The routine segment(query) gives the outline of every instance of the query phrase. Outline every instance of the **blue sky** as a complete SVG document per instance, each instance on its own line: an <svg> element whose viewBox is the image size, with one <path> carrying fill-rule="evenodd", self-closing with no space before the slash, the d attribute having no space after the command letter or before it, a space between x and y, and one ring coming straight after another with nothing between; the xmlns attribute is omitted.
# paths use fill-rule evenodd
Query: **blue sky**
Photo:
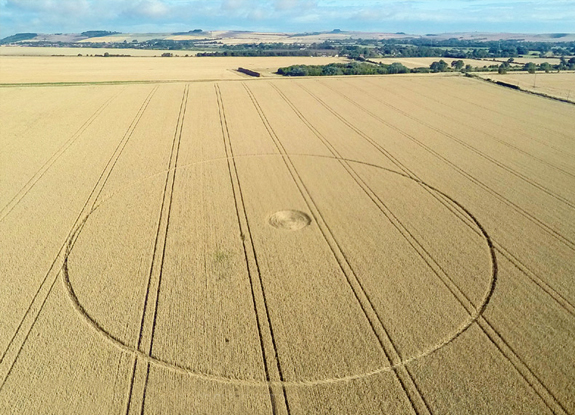
<svg viewBox="0 0 575 415"><path fill-rule="evenodd" d="M575 32L575 0L552 0L540 1L518 0L347 0L271 0L258 1L238 0L0 0L0 38L19 32L53 33L58 32L70 33L99 29L126 32L161 32L184 31L199 28L206 30L230 29L274 31L318 31L335 29L392 32L400 31L418 34L463 31L484 31L533 33L550 32Z"/></svg>

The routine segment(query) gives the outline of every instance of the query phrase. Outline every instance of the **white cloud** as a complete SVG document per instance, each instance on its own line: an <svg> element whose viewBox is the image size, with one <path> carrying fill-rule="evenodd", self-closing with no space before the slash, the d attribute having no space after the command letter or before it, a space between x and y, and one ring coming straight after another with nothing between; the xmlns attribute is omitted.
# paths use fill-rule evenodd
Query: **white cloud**
<svg viewBox="0 0 575 415"><path fill-rule="evenodd" d="M221 3L221 10L226 11L224 12L234 11L238 11L243 10L249 7L250 6L250 2L246 0L223 0Z"/></svg>
<svg viewBox="0 0 575 415"><path fill-rule="evenodd" d="M166 17L170 15L170 7L165 3L158 0L143 0L129 6L122 10L121 15L125 16L130 19L139 18L145 18L156 19Z"/></svg>
<svg viewBox="0 0 575 415"><path fill-rule="evenodd" d="M91 3L87 0L11 0L7 0L5 7L19 10L35 12L50 13L84 13L89 11L91 7Z"/></svg>
<svg viewBox="0 0 575 415"><path fill-rule="evenodd" d="M318 2L311 0L276 0L272 3L276 11L296 11L300 12L307 11L313 9L318 9Z"/></svg>

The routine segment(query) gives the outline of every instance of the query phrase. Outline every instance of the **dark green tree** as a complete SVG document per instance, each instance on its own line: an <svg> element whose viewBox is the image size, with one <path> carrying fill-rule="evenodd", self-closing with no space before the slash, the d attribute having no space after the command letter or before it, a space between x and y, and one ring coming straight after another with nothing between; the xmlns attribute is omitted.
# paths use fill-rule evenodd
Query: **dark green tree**
<svg viewBox="0 0 575 415"><path fill-rule="evenodd" d="M546 71L544 72L548 73L553 69L551 65L549 63L545 62L540 65L540 69Z"/></svg>
<svg viewBox="0 0 575 415"><path fill-rule="evenodd" d="M430 66L430 70L431 68L432 72L445 72L448 70L449 66L444 60L440 60L439 62L433 62Z"/></svg>
<svg viewBox="0 0 575 415"><path fill-rule="evenodd" d="M454 60L456 61L452 61L451 66L453 68L458 71L459 71L464 68L465 64L463 60Z"/></svg>
<svg viewBox="0 0 575 415"><path fill-rule="evenodd" d="M535 64L531 62L530 62L526 64L525 63L524 70L529 72L530 73L535 73L537 68Z"/></svg>

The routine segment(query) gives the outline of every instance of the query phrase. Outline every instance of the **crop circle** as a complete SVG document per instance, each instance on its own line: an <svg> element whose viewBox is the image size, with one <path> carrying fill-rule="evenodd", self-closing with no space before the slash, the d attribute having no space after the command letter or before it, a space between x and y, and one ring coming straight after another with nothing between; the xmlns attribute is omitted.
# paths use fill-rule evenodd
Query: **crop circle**
<svg viewBox="0 0 575 415"><path fill-rule="evenodd" d="M127 341L111 331L103 322L93 316L84 302L86 298L78 295L78 290L73 283L83 276L71 277L70 258L77 248L77 244L86 243L82 238L85 226L93 221L93 213L104 208L109 200L116 198L121 192L102 202L98 207L88 214L74 232L68 243L62 274L67 291L77 312L99 333L106 339L121 349L149 362L164 368L197 377L218 382L235 383L247 385L279 384L297 386L307 386L356 379L395 369L432 353L448 344L464 332L480 317L490 300L495 288L497 273L497 264L493 245L488 234L475 217L456 200L437 189L419 180L383 167L358 161L314 156L293 156L299 159L313 162L317 157L335 163L346 163L351 166L361 166L369 170L375 176L392 177L404 184L407 189L420 189L448 204L465 218L466 223L473 229L478 238L483 239L483 246L488 250L489 262L485 264L485 272L490 276L485 280L484 293L481 299L468 314L467 318L447 335L442 338L434 339L432 343L416 353L401 357L401 361L375 367L371 370L358 373L349 373L342 376L313 379L298 379L286 381L263 381L245 378L235 378L204 372L176 363L171 358L143 352L138 346ZM316 218L298 210L281 210L270 215L267 219L268 224L282 231L297 231L311 224ZM183 166L179 166L177 172L202 164L214 163L214 160ZM226 253L219 253L214 257L219 261L227 260ZM146 183L146 179L131 186L137 188ZM251 157L236 157L236 159L248 159Z"/></svg>
<svg viewBox="0 0 575 415"><path fill-rule="evenodd" d="M282 210L275 213L269 216L268 221L271 226L275 228L287 231L296 231L302 229L307 226L311 223L311 218L305 213L300 211L294 210Z"/></svg>

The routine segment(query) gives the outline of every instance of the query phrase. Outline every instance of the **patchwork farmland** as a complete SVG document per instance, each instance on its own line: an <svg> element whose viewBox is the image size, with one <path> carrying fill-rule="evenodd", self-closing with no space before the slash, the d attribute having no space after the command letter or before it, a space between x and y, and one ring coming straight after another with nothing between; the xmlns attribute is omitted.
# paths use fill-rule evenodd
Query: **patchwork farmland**
<svg viewBox="0 0 575 415"><path fill-rule="evenodd" d="M444 414L449 413L514 414L575 414L575 168L575 107L465 77L384 76L319 79L243 79L108 85L0 86L0 163L0 413L158 414L163 413L309 414L330 413Z"/></svg>

